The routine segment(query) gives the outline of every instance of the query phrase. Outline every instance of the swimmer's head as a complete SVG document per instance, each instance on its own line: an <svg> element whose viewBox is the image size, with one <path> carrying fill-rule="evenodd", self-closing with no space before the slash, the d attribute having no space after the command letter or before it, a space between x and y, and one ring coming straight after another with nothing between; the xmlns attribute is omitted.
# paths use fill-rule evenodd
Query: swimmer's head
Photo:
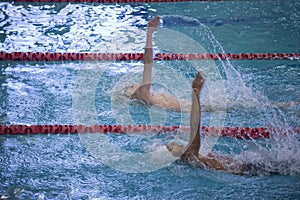
<svg viewBox="0 0 300 200"><path fill-rule="evenodd" d="M184 152L183 153L184 147L184 146L180 144L174 143L176 142L172 142L166 145L167 149L171 152L173 156L178 157L180 157Z"/></svg>
<svg viewBox="0 0 300 200"><path fill-rule="evenodd" d="M135 92L138 88L140 86L136 85L129 85L131 86L126 86L124 89L125 96L126 95L130 97L132 97Z"/></svg>

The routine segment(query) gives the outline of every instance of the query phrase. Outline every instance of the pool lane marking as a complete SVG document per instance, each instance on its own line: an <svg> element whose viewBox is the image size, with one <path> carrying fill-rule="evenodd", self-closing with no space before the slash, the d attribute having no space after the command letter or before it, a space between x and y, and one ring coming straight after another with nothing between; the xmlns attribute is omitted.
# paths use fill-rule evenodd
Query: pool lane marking
<svg viewBox="0 0 300 200"><path fill-rule="evenodd" d="M145 133L160 134L170 132L185 133L189 132L189 126L167 126L133 125L124 126L122 125L94 125L90 126L82 125L8 125L0 125L0 135L13 135L20 134L24 135L45 134L67 134L90 133L103 133L122 134L126 134ZM293 133L300 134L300 127L293 127L287 130L278 128L273 128L257 127L253 128L249 127L209 127L201 126L201 134L209 136L219 136L236 138L250 140L248 139L270 138L274 134L288 135Z"/></svg>
<svg viewBox="0 0 300 200"><path fill-rule="evenodd" d="M57 52L5 52L1 51L0 54L0 60L5 61L88 61L86 60L93 61L97 60L106 61L110 61L114 60L119 61L124 61L135 60L139 61L143 60L144 54L142 53L103 53L87 52L83 53ZM238 54L230 53L215 53L206 53L202 54L198 53L190 53L186 54L178 53L159 53L155 55L154 60L228 60L291 60L300 60L300 53L236 53Z"/></svg>

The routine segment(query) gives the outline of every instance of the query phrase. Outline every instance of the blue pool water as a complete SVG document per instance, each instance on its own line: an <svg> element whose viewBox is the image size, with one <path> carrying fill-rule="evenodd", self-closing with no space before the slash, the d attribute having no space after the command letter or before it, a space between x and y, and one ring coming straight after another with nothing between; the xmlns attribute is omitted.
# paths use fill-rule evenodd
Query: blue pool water
<svg viewBox="0 0 300 200"><path fill-rule="evenodd" d="M0 51L101 52L143 52L145 37L145 27L148 20L157 15L162 16L162 23L154 38L156 52L166 52L187 53L191 52L228 53L250 52L255 53L275 52L299 53L300 37L300 4L297 0L279 1L245 1L127 4L104 4L56 3L0 3ZM246 141L227 138L219 138L210 145L203 142L202 151L208 146L213 151L223 153L246 161L263 162L269 167L279 171L280 175L239 176L221 172L198 169L176 162L149 172L135 173L124 170L119 170L107 163L112 155L105 151L93 148L100 136L66 135L0 136L0 199L210 199L299 199L300 193L300 138L292 134L287 137L280 137L274 133L271 140ZM139 82L143 63L134 61L121 62L8 62L1 61L0 74L0 124L75 124L79 123L122 124L189 125L189 112L178 113L149 106L125 98L119 95L120 89L127 84ZM191 100L189 87L198 68L205 72L207 83L201 96L203 109L202 124L208 126L246 126L283 127L287 130L294 126L299 126L300 94L300 60L252 61L197 61L193 62L181 61L154 62L153 89L167 91L188 102ZM164 135L116 135L108 134L105 138L106 142L120 148L126 152L148 152L173 140L187 142L187 135L168 133ZM135 165L129 161L123 167Z"/></svg>

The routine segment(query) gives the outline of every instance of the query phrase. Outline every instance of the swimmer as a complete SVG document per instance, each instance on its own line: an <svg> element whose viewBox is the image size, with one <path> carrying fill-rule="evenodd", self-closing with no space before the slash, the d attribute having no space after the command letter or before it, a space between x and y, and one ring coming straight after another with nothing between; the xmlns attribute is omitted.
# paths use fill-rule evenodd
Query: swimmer
<svg viewBox="0 0 300 200"><path fill-rule="evenodd" d="M181 145L174 142L166 145L167 149L176 157L180 157L180 160L186 163L196 167L215 170L222 171L226 171L235 174L247 174L256 175L260 171L264 171L270 174L275 174L278 172L270 171L265 171L263 166L251 163L243 163L229 157L217 154L209 153L206 155L202 155L199 153L200 145L200 123L201 115L199 94L201 90L204 83L204 79L202 73L198 72L192 84L192 101L190 119L190 136L188 145L185 147Z"/></svg>
<svg viewBox="0 0 300 200"><path fill-rule="evenodd" d="M146 43L144 58L144 69L143 74L142 81L140 85L136 85L126 86L124 90L126 95L132 98L136 99L141 100L149 104L177 111L181 111L181 106L179 101L175 97L170 94L162 93L153 93L150 91L152 80L153 55L152 38L154 31L156 31L158 25L160 21L160 17L155 17L148 22L147 30Z"/></svg>

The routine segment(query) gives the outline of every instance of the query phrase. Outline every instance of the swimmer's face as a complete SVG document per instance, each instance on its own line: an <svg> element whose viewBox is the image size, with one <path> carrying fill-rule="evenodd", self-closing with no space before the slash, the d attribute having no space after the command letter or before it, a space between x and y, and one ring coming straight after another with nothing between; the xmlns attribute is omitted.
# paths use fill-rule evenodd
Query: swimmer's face
<svg viewBox="0 0 300 200"><path fill-rule="evenodd" d="M183 154L183 150L184 146L176 143L174 142L171 143L166 145L167 149L171 152L173 156L178 157L182 155Z"/></svg>
<svg viewBox="0 0 300 200"><path fill-rule="evenodd" d="M124 90L125 90L125 92L131 96L133 95L136 90L137 90L139 86L137 85L129 85L131 86L126 86Z"/></svg>

